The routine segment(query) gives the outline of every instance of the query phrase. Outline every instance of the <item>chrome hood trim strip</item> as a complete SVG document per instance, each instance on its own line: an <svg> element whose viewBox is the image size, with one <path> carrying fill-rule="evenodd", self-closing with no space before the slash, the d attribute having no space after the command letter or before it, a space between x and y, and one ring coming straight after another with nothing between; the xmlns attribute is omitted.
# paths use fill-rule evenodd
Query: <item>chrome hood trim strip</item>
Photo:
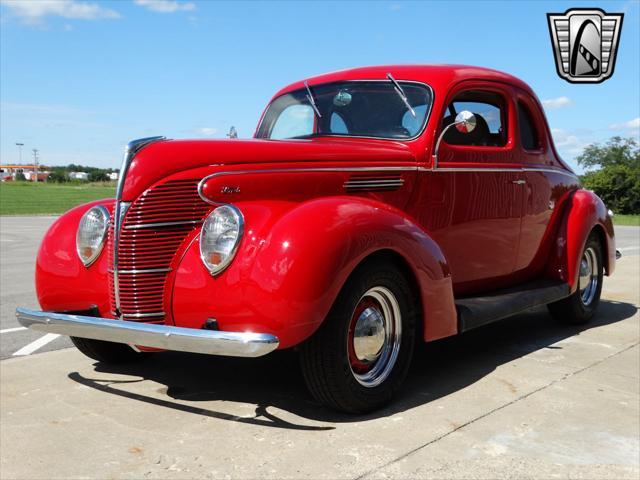
<svg viewBox="0 0 640 480"><path fill-rule="evenodd" d="M209 180L221 176L232 175L255 174L282 173L317 172L358 172L362 173L375 172L412 171L415 172L419 171L419 166L380 166L378 167L316 167L278 168L258 170L229 170L216 172L206 176L201 179L198 185L198 193L201 199L205 202L212 205L218 206L228 204L226 203L217 203L206 197L203 192L204 184Z"/></svg>

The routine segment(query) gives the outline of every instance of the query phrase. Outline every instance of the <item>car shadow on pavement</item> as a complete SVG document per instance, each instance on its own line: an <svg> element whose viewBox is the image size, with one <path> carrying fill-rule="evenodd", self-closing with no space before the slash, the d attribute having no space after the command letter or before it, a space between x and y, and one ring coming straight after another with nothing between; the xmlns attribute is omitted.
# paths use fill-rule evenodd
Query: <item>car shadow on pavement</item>
<svg viewBox="0 0 640 480"><path fill-rule="evenodd" d="M68 376L71 380L107 393L154 405L234 422L296 430L332 430L335 423L352 422L389 416L425 404L469 386L493 371L499 366L536 351L547 349L559 350L564 347L555 344L564 339L578 335L584 331L625 320L636 314L637 308L633 304L602 300L595 318L587 325L571 326L561 325L552 320L546 309L536 309L506 320L471 331L461 335L417 346L406 384L389 406L367 415L347 415L329 410L314 401L306 390L295 351L277 351L257 359L228 358L176 352L153 353L139 363L124 365L95 364L95 374L88 378L75 371ZM200 406L199 402L236 402L255 405L254 416L242 417ZM137 383L149 380L165 386L151 394L130 391L126 384ZM114 380L110 378L100 378L100 372L135 377L130 380ZM290 413L304 420L297 424L280 416L291 418ZM309 421L322 423L322 425L308 425ZM285 415L279 415L277 410L284 411Z"/></svg>

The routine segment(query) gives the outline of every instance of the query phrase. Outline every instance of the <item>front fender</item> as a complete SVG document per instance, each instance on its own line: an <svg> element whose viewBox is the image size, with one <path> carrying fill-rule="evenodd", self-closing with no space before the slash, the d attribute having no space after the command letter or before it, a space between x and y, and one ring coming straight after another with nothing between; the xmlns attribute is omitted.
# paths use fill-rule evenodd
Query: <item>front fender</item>
<svg viewBox="0 0 640 480"><path fill-rule="evenodd" d="M381 203L358 197L327 197L296 205L273 202L240 202L236 205L245 215L245 234L236 257L227 270L215 277L211 276L200 261L198 239L195 235L177 269L173 293L173 317L179 326L201 328L207 318L216 318L221 329L232 331L256 331L277 335L282 349L299 343L311 335L321 324L350 274L368 256L379 251L391 251L402 257L412 272L422 298L425 340L438 338L456 333L456 317L448 265L440 249L428 235L400 211Z"/></svg>
<svg viewBox="0 0 640 480"><path fill-rule="evenodd" d="M111 316L110 311L108 281L108 255L104 248L97 260L87 269L76 254L76 232L81 217L90 208L96 205L104 205L112 214L114 200L106 199L92 202L78 206L59 217L51 226L44 236L37 255L36 264L35 281L38 300L43 310L56 312L67 311L81 311L96 306L101 316Z"/></svg>
<svg viewBox="0 0 640 480"><path fill-rule="evenodd" d="M552 276L557 277L569 284L573 293L578 287L579 270L581 257L588 238L592 231L596 231L602 240L605 274L610 275L615 271L615 238L612 220L604 203L594 192L580 188L574 193L566 206L566 210L558 231L556 246L550 262L549 272Z"/></svg>

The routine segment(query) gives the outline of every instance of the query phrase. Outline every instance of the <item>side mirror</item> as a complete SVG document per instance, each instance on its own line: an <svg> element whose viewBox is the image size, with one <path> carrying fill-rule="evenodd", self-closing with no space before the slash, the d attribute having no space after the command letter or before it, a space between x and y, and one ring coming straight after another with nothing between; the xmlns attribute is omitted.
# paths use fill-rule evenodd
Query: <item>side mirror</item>
<svg viewBox="0 0 640 480"><path fill-rule="evenodd" d="M475 129L477 121L476 122L476 117L471 111L463 110L456 115L454 122L446 126L442 131L437 140L433 157L433 169L437 168L438 160L438 155L441 142L444 136L449 129L455 126L456 129L461 133L470 133Z"/></svg>
<svg viewBox="0 0 640 480"><path fill-rule="evenodd" d="M234 139L238 138L238 134L236 128L233 126L231 126L228 134L227 135L230 139Z"/></svg>
<svg viewBox="0 0 640 480"><path fill-rule="evenodd" d="M455 125L457 130L462 133L470 133L475 129L476 125L476 118L474 114L470 111L464 110L457 114L453 125Z"/></svg>

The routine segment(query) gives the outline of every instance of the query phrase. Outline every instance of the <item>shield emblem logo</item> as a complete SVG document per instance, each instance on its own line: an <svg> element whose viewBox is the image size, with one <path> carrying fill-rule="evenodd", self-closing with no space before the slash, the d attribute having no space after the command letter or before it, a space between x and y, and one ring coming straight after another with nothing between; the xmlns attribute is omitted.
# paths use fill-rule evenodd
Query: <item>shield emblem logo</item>
<svg viewBox="0 0 640 480"><path fill-rule="evenodd" d="M569 9L564 14L556 13L547 14L549 28L556 64L557 73L562 78L572 83L599 83L609 78L613 74L622 23L624 14L620 13L609 14L600 9Z"/></svg>

